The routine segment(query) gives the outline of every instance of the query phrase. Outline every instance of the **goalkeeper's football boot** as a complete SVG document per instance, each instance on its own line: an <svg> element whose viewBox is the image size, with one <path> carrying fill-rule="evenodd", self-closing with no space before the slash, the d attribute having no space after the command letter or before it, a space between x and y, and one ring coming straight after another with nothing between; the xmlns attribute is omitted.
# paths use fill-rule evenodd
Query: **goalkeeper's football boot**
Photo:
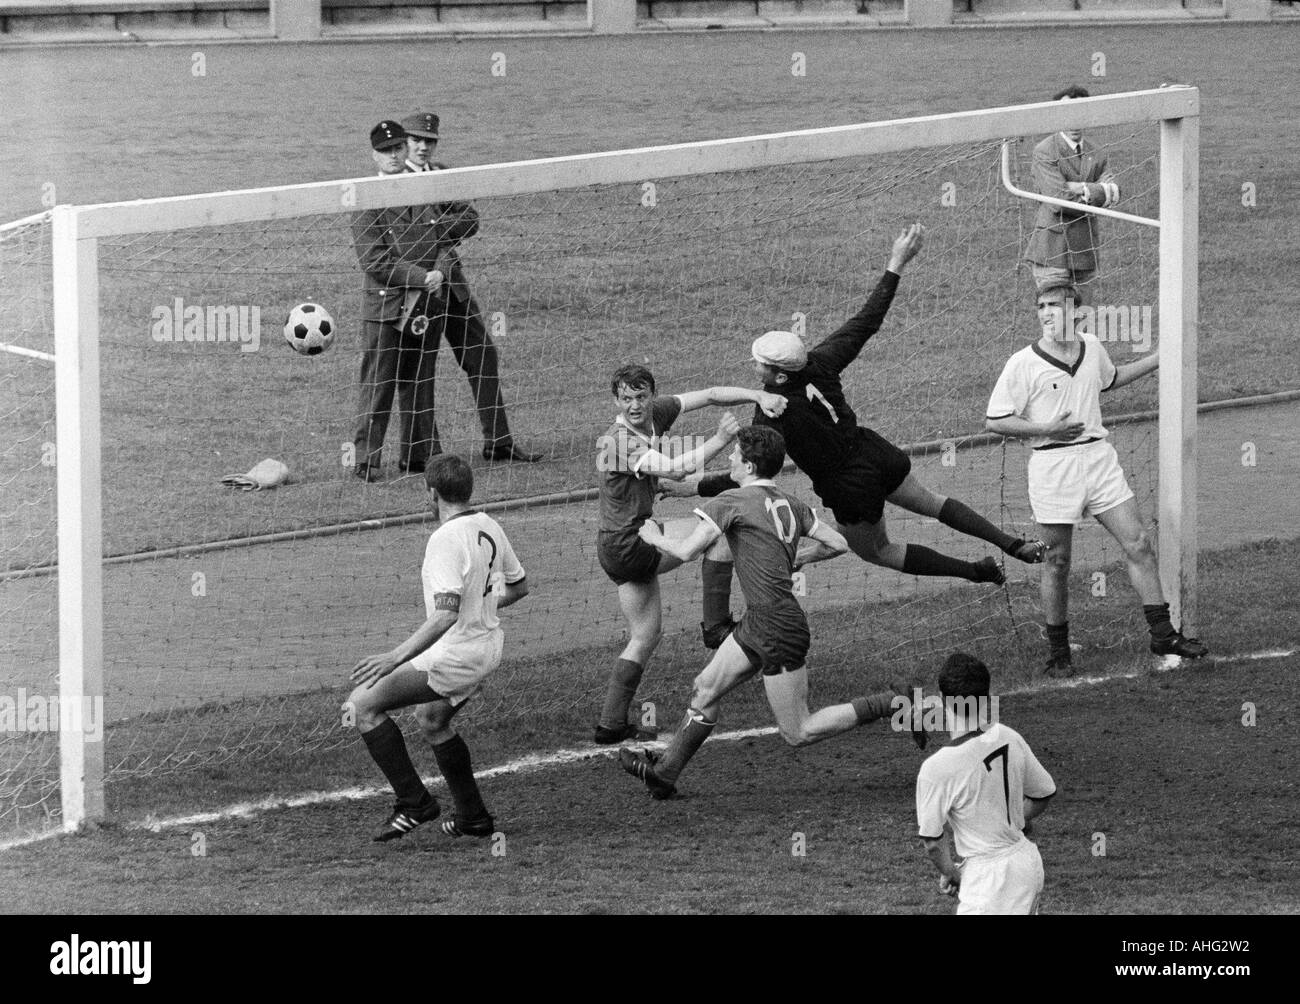
<svg viewBox="0 0 1300 1004"><path fill-rule="evenodd" d="M1049 547L1043 540L1018 538L1006 549L1006 553L1020 561L1030 564L1045 562Z"/></svg>
<svg viewBox="0 0 1300 1004"><path fill-rule="evenodd" d="M628 741L648 742L657 739L657 731L646 729L631 723L626 723L620 727L610 728L597 724L594 731L593 740L598 745L614 745Z"/></svg>
<svg viewBox="0 0 1300 1004"><path fill-rule="evenodd" d="M701 621L702 636L705 647L711 650L715 650L719 648L727 636L731 634L737 624L733 616L728 615L727 621L710 625Z"/></svg>
<svg viewBox="0 0 1300 1004"><path fill-rule="evenodd" d="M441 826L442 832L449 837L458 838L467 836L480 837L491 837L495 831L494 820L490 815L480 819L468 821L454 818L443 822Z"/></svg>
<svg viewBox="0 0 1300 1004"><path fill-rule="evenodd" d="M654 767L659 758L655 754L645 751L636 751L626 748L619 751L619 763L625 771L643 782L655 799L662 800L670 798L677 793L674 785L657 776Z"/></svg>
<svg viewBox="0 0 1300 1004"><path fill-rule="evenodd" d="M1070 678L1075 674L1071 656L1069 652L1063 653L1053 653L1049 658L1045 667L1047 675L1053 678L1060 679Z"/></svg>
<svg viewBox="0 0 1300 1004"><path fill-rule="evenodd" d="M401 838L421 824L434 820L440 815L440 805L435 797L425 806L418 809L406 808L398 804L388 819L376 832L373 838L373 842L383 842Z"/></svg>
<svg viewBox="0 0 1300 1004"><path fill-rule="evenodd" d="M1176 655L1180 657L1193 659L1204 657L1208 652L1208 647L1197 639L1184 637L1179 631L1166 638L1160 639L1152 637L1149 647L1154 655Z"/></svg>
<svg viewBox="0 0 1300 1004"><path fill-rule="evenodd" d="M971 581L982 583L989 583L997 585L1005 584L1006 577L1003 571L994 558L986 557L974 563L976 578Z"/></svg>

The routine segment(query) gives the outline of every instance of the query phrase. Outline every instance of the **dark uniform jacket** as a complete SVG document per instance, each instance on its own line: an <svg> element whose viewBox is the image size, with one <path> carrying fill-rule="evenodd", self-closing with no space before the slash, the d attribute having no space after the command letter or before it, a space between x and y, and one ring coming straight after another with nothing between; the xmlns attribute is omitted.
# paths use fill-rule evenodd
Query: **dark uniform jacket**
<svg viewBox="0 0 1300 1004"><path fill-rule="evenodd" d="M428 271L439 269L446 275L453 295L458 281L466 298L468 292L454 249L458 242L478 232L478 214L469 204L453 202L436 205L393 207L356 213L351 224L355 252L364 275L362 320L398 324L424 290Z"/></svg>

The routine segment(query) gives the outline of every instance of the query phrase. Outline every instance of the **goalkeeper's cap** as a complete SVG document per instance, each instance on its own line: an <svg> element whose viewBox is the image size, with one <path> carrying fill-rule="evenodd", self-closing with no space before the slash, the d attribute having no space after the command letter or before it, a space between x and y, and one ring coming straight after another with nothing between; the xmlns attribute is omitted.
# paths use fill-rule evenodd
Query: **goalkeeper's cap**
<svg viewBox="0 0 1300 1004"><path fill-rule="evenodd" d="M752 354L755 361L784 371L795 372L802 370L806 366L808 355L807 350L802 339L792 331L775 330L767 332L752 343Z"/></svg>

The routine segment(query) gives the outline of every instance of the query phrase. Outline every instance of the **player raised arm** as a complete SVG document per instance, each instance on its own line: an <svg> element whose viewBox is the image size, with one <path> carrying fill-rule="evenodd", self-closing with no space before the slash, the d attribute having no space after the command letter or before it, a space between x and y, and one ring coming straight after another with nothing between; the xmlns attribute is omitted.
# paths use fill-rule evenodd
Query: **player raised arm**
<svg viewBox="0 0 1300 1004"><path fill-rule="evenodd" d="M640 527L639 534L640 538L663 553L674 557L683 563L693 561L705 552L708 548L720 535L718 528L710 521L702 519L689 536L679 539L668 538L654 520L648 520Z"/></svg>
<svg viewBox="0 0 1300 1004"><path fill-rule="evenodd" d="M1115 378L1105 390L1113 390L1135 381L1153 372L1158 368L1159 362L1158 352L1151 354L1133 362L1116 367Z"/></svg>
<svg viewBox="0 0 1300 1004"><path fill-rule="evenodd" d="M677 395L682 405L682 413L691 411L707 406L729 406L746 403L755 403L768 417L777 418L784 412L787 402L783 396L759 390L728 386L715 386L704 390L688 392Z"/></svg>
<svg viewBox="0 0 1300 1004"><path fill-rule="evenodd" d="M720 418L716 432L700 446L676 458L671 458L657 451L649 451L643 454L635 465L634 473L675 480L700 470L705 464L725 448L736 436L739 431L739 424L732 412L725 412Z"/></svg>
<svg viewBox="0 0 1300 1004"><path fill-rule="evenodd" d="M816 359L838 374L858 356L866 342L881 328L893 300L903 268L919 253L923 244L925 231L921 224L913 223L895 239L885 274L879 281L862 309L809 352L809 360Z"/></svg>

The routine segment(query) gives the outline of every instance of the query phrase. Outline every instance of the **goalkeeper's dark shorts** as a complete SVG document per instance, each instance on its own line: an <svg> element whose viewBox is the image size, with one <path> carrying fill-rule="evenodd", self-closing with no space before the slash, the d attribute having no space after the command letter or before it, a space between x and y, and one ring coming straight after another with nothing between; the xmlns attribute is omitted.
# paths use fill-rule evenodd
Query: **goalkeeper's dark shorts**
<svg viewBox="0 0 1300 1004"><path fill-rule="evenodd" d="M643 583L652 581L657 575L662 554L639 537L638 528L613 531L602 531L598 532L597 549L598 559L603 570L616 585L632 582Z"/></svg>
<svg viewBox="0 0 1300 1004"><path fill-rule="evenodd" d="M806 616L793 598L790 604L748 608L731 635L754 666L762 671L763 675L773 675L802 668L810 647L810 637Z"/></svg>
<svg viewBox="0 0 1300 1004"><path fill-rule="evenodd" d="M854 453L832 477L818 493L841 525L861 523L877 524L883 516L885 499L898 489L911 471L911 459L897 447L871 429L859 428L858 446Z"/></svg>

